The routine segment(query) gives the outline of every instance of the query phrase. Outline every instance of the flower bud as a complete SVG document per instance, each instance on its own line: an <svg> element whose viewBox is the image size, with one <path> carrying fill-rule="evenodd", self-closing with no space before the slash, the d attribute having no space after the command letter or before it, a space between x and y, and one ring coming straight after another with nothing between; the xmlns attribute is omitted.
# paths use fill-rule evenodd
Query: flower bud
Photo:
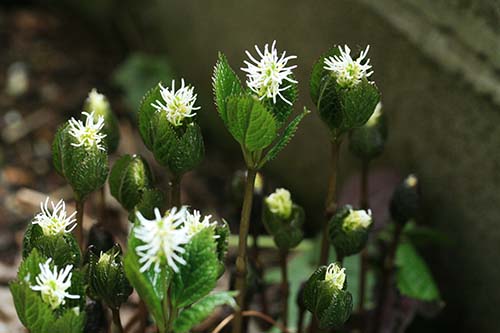
<svg viewBox="0 0 500 333"><path fill-rule="evenodd" d="M264 199L263 216L263 223L267 230L273 237L277 247L284 251L295 247L302 241L303 237L302 225L303 225L305 218L304 210L299 206L292 202L290 193L288 190L280 188Z"/></svg>
<svg viewBox="0 0 500 333"><path fill-rule="evenodd" d="M101 132L104 122L102 117L94 124L94 114L85 112L83 113L87 118L85 123L79 120L72 119L58 129L54 139L52 149L54 166L57 172L64 177L71 186L75 194L76 199L80 201L85 199L89 194L103 186L106 180L109 170L106 146L104 141L105 135Z"/></svg>
<svg viewBox="0 0 500 333"><path fill-rule="evenodd" d="M110 308L117 309L126 301L133 290L125 275L122 262L121 251L120 245L116 245L107 252L101 252L99 256L95 255L93 251L89 251L89 261L87 271L87 276L90 296L96 300L103 300Z"/></svg>
<svg viewBox="0 0 500 333"><path fill-rule="evenodd" d="M332 218L329 223L329 234L330 240L335 249L338 256L343 257L355 254L361 251L364 247L368 239L369 230L372 224L371 212L363 210L353 210L351 206L347 205L338 210L336 214Z"/></svg>
<svg viewBox="0 0 500 333"><path fill-rule="evenodd" d="M145 190L151 187L153 183L152 176L148 163L139 155L124 155L114 164L109 176L110 191L113 196L127 211L131 211L140 201Z"/></svg>
<svg viewBox="0 0 500 333"><path fill-rule="evenodd" d="M390 212L392 217L397 223L404 224L415 217L417 213L418 207L418 178L414 175L408 175L402 183L397 186L393 194L390 205Z"/></svg>
<svg viewBox="0 0 500 333"><path fill-rule="evenodd" d="M380 155L384 148L387 137L387 129L386 118L383 112L381 103L379 102L376 107L374 112L367 122L362 126L351 131L349 139L349 149L355 156L363 160L368 161Z"/></svg>
<svg viewBox="0 0 500 333"><path fill-rule="evenodd" d="M339 328L347 321L351 314L353 305L352 302L352 295L346 289L346 280L345 269L335 263L333 263L328 266L321 266L314 272L306 283L304 290L304 304L307 310L309 310L317 320L321 329L330 328Z"/></svg>
<svg viewBox="0 0 500 333"><path fill-rule="evenodd" d="M116 117L113 113L111 109L110 104L108 100L105 95L98 93L94 87L90 92L84 104L84 110L89 113L93 112L94 116L94 120L97 121L99 116L102 116L104 120L104 125L102 131L106 136L104 140L106 141L106 145L109 153L114 153L118 146L120 138L119 126L118 121Z"/></svg>
<svg viewBox="0 0 500 333"><path fill-rule="evenodd" d="M194 121L195 111L200 108L194 106L196 95L194 95L192 87L185 86L183 79L180 89L175 90L175 83L172 84L172 88L166 88L159 84L146 93L141 104L138 118L140 134L147 148L152 151L155 158L160 164L166 167L175 175L180 175L195 168L202 160L204 153L204 145L200 126Z"/></svg>

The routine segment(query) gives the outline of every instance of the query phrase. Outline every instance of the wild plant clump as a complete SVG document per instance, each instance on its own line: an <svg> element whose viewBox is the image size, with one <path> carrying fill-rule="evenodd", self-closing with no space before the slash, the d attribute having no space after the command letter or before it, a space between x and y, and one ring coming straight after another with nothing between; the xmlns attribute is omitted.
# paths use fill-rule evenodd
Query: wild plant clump
<svg viewBox="0 0 500 333"><path fill-rule="evenodd" d="M332 329L347 331L380 332L387 307L393 306L387 296L396 288L401 295L421 301L437 302L440 296L429 270L412 243L413 235L421 231L414 221L418 211L418 179L411 174L395 189L390 205L392 220L383 230L375 230L368 192L369 163L383 152L388 132L379 90L371 78L374 73L368 57L369 46L353 58L348 45L332 47L313 66L309 84L312 101L329 134L332 156L320 241L303 240L307 214L288 189L280 188L263 194L262 168L285 148L293 137L304 117L311 112L305 108L290 121L299 95L294 72L298 57L279 52L275 42L249 52L241 70L247 77L243 83L223 54L219 54L212 78L215 105L222 122L240 146L246 169L242 175L244 186L236 187L241 205L239 235L232 238L237 254L234 270L229 270L226 258L231 238L228 222L217 219L183 203L180 195L183 176L198 166L204 157L204 142L197 114L202 111L194 88L183 79L166 84L159 82L144 95L137 116L137 127L144 144L170 176L169 193L163 192L145 158L138 155L122 155L109 170L108 156L116 151L120 137L118 122L106 97L93 89L84 103L81 119L72 118L58 128L52 147L54 168L72 187L77 211L68 213L65 201L52 202L48 197L27 227L23 243L23 259L16 279L10 285L19 319L31 333L50 333L92 332L96 314L86 302L91 300L110 309L113 332L124 332L119 310L135 289L140 299L138 318L146 323L150 318L160 333L188 332L214 313L217 306L227 305L234 313L212 325L210 332L217 333L232 326L232 333L247 332L244 317L256 317L287 332L325 332ZM254 292L253 280L259 273L255 255L250 257L246 248L252 221L262 225L274 243L280 264L280 312L277 318L261 309L249 310ZM113 196L128 213L130 226L125 250L118 245L102 250L84 231L84 205L90 194L101 189L107 181ZM340 145L347 140L351 151L362 163L361 201L340 207L337 203L337 174ZM317 257L311 270L292 271L293 276L304 282L301 287L290 283L290 254L300 252L310 248ZM227 270L231 274L235 290L214 291L218 281ZM352 255L360 259L358 277L343 262ZM293 295L298 294L296 323L289 320ZM375 283L368 284L368 271L375 273ZM355 294L347 283L358 280ZM300 248L306 242L319 245ZM367 296L369 287L375 296Z"/></svg>

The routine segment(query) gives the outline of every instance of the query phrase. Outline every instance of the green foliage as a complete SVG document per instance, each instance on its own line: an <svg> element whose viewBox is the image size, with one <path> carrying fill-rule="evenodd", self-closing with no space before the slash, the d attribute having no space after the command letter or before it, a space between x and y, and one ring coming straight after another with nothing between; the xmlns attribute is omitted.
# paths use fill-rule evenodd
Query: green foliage
<svg viewBox="0 0 500 333"><path fill-rule="evenodd" d="M272 143L276 136L277 129L275 120L273 116L264 106L259 100L251 96L230 96L227 101L227 122L226 124L231 134L247 151L252 152L264 149Z"/></svg>
<svg viewBox="0 0 500 333"><path fill-rule="evenodd" d="M67 122L57 130L52 147L53 164L57 172L66 179L73 189L77 200L83 200L92 192L103 186L106 180L109 169L107 152L97 148L96 146L88 147L82 146L78 147L71 145L77 143L75 138L69 132L69 125Z"/></svg>
<svg viewBox="0 0 500 333"><path fill-rule="evenodd" d="M110 173L109 182L111 194L116 198L127 211L131 211L140 202L144 192L153 185L153 178L148 164L145 159L138 155L124 155L117 161L115 163Z"/></svg>
<svg viewBox="0 0 500 333"><path fill-rule="evenodd" d="M217 306L225 305L229 305L234 308L236 305L234 298L236 296L236 292L218 292L204 297L199 301L181 312L174 322L174 331L178 333L183 333L188 332L194 326L200 323L212 313Z"/></svg>
<svg viewBox="0 0 500 333"><path fill-rule="evenodd" d="M204 155L204 146L203 139L200 127L190 118L186 118L184 124L179 127L173 127L162 112L157 112L151 104L158 100L162 100L159 86L157 85L147 92L143 98L140 108L138 120L140 133L143 140L148 149L152 151L156 160L162 165L168 168L174 175L180 175L195 168L201 161Z"/></svg>
<svg viewBox="0 0 500 333"><path fill-rule="evenodd" d="M113 74L113 81L124 91L129 108L135 111L138 107L138 102L151 87L161 80L170 81L173 77L173 73L171 68L163 55L159 56L136 52L130 55L117 69Z"/></svg>
<svg viewBox="0 0 500 333"><path fill-rule="evenodd" d="M355 228L357 229L346 228L344 223L346 218L352 209L351 205L345 205L339 209L329 222L329 235L330 241L334 248L338 256L343 257L349 256L360 252L365 246L368 239L370 228Z"/></svg>
<svg viewBox="0 0 500 333"><path fill-rule="evenodd" d="M303 298L306 309L312 313L318 321L319 327L323 329L328 328L339 328L348 320L351 314L353 305L352 296L348 291L344 290L346 286L344 284L344 289L338 289L331 282L325 281L325 277L327 266L321 266L314 272L306 283Z"/></svg>
<svg viewBox="0 0 500 333"><path fill-rule="evenodd" d="M46 236L44 235L40 226L29 223L23 239L23 258L27 258L34 249L37 249L39 253L48 258L53 258L55 264L61 267L70 264L77 266L79 265L81 256L79 247L73 234L69 233L59 234L61 235Z"/></svg>
<svg viewBox="0 0 500 333"><path fill-rule="evenodd" d="M216 237L217 255L219 262L219 269L218 278L224 273L225 269L225 257L227 253L229 245L230 230L227 222L224 219L222 222L215 226L214 230L214 234Z"/></svg>
<svg viewBox="0 0 500 333"><path fill-rule="evenodd" d="M273 236L274 241L277 247L281 250L289 250L297 246L302 240L304 235L302 229L305 218L305 214L303 208L295 204L292 207L292 212L289 218L286 219L271 212L265 201L264 200L262 220L265 227L269 234Z"/></svg>
<svg viewBox="0 0 500 333"><path fill-rule="evenodd" d="M243 89L240 80L230 66L225 55L219 52L218 60L214 69L213 79L213 87L215 98L215 102L220 116L226 125L228 120L227 118L226 105L227 101L230 96L237 96L243 94Z"/></svg>
<svg viewBox="0 0 500 333"><path fill-rule="evenodd" d="M162 308L162 302L166 294L166 287L171 277L171 269L162 269L160 273L155 273L153 267L143 273L140 272L141 265L139 262L139 258L136 253L136 247L142 243L136 238L132 229L128 239L128 249L124 258L124 267L126 276L131 284L145 303L156 323L160 327L165 327L167 319L164 315Z"/></svg>
<svg viewBox="0 0 500 333"><path fill-rule="evenodd" d="M134 210L130 212L129 217L129 221L135 221L135 216L136 212L140 212L145 218L150 219L154 218L154 209L157 208L161 211L165 210L166 200L166 196L161 190L153 188L154 189L145 189L139 202L134 208Z"/></svg>
<svg viewBox="0 0 500 333"><path fill-rule="evenodd" d="M439 291L430 270L422 257L418 253L414 246L409 242L403 242L398 246L396 254L395 263L397 268L396 279L398 290L404 295L408 297L424 301L436 301L441 299Z"/></svg>
<svg viewBox="0 0 500 333"><path fill-rule="evenodd" d="M320 116L330 130L333 139L335 140L345 133L355 128L362 126L370 117L380 99L380 94L375 84L363 78L360 83L350 88L344 88L339 85L334 75L329 71L324 68L324 60L328 57L340 54L338 47L333 47L327 52L314 64L310 80L310 91L311 97L317 108Z"/></svg>
<svg viewBox="0 0 500 333"><path fill-rule="evenodd" d="M291 104L286 103L282 98L278 98L274 104L271 99L262 100L265 106L273 115L276 121L278 128L281 128L286 122L289 117L293 111L293 107L298 97L298 87L297 83L288 82L289 88L281 92L281 93L285 99L291 102ZM295 79L292 75L291 79Z"/></svg>
<svg viewBox="0 0 500 333"><path fill-rule="evenodd" d="M121 248L117 244L114 247L105 253L102 253L98 256L89 250L89 262L87 268L87 279L89 287L89 293L92 298L96 300L103 300L111 309L118 309L128 298L132 292L132 288L125 275L122 262Z"/></svg>
<svg viewBox="0 0 500 333"><path fill-rule="evenodd" d="M217 245L214 239L214 232L213 228L205 228L192 237L190 241L185 247L185 253L181 256L187 263L179 267L179 272L173 275L171 290L172 303L176 308L180 308L188 306L199 300L210 292L215 287L219 274L219 259L217 251Z"/></svg>
<svg viewBox="0 0 500 333"><path fill-rule="evenodd" d="M383 152L387 138L387 124L385 114L382 112L372 124L371 119L364 125L351 131L349 135L349 149L354 155L360 159L367 161L371 160L378 156Z"/></svg>

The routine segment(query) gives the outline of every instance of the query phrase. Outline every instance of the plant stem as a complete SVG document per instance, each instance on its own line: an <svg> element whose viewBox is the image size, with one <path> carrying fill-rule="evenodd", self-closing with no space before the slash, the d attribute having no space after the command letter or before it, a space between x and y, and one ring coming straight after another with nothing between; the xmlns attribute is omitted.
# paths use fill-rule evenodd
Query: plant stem
<svg viewBox="0 0 500 333"><path fill-rule="evenodd" d="M254 183L257 171L252 169L248 169L242 208L241 215L239 235L238 254L236 261L236 289L238 292L237 301L239 309L235 314L235 318L232 330L233 333L241 333L243 324L242 313L245 309L246 278L247 274L247 238L249 229L251 212L253 197Z"/></svg>
<svg viewBox="0 0 500 333"><path fill-rule="evenodd" d="M84 250L84 239L83 228L84 218L83 220L84 214L84 207L85 201L83 200L77 200L76 203L76 210L77 212L76 217L76 221L75 236L79 245L81 251L83 252Z"/></svg>
<svg viewBox="0 0 500 333"><path fill-rule="evenodd" d="M288 327L288 307L289 289L289 285L287 267L287 260L288 250L280 250L280 260L281 276L282 278L281 283L282 297L281 295L282 303L282 319L284 327Z"/></svg>
<svg viewBox="0 0 500 333"><path fill-rule="evenodd" d="M278 323L271 317L261 312L256 311L252 310L247 310L249 311L244 311L242 312L242 316L247 317L256 317L261 319L279 328L282 332L286 333L290 333L290 331L285 327L284 327ZM222 321L219 324L211 333L220 333L224 328L231 320L236 319L236 315L235 314L231 314Z"/></svg>
<svg viewBox="0 0 500 333"><path fill-rule="evenodd" d="M179 207L181 204L181 185L182 175L174 175L172 179L171 178L170 187L171 190L170 195L170 206L173 207Z"/></svg>
<svg viewBox="0 0 500 333"><path fill-rule="evenodd" d="M319 265L326 265L328 260L329 254L328 222L335 212L336 208L336 198L337 176L338 163L341 140L336 138L331 145L331 162L329 179L328 184L327 195L325 203L325 220L323 227L323 233L321 247L320 260Z"/></svg>
<svg viewBox="0 0 500 333"><path fill-rule="evenodd" d="M386 257L384 261L384 267L382 275L382 283L377 306L374 319L375 323L373 326L373 333L379 332L383 321L384 309L385 308L387 295L389 291L391 282L391 278L394 266L394 259L401 235L403 229L401 223L395 223L395 225L392 243L391 243Z"/></svg>
<svg viewBox="0 0 500 333"><path fill-rule="evenodd" d="M360 259L359 291L358 311L362 312L364 308L364 304L366 289L366 280L368 260L368 254L366 246L361 252ZM369 160L363 160L362 165L361 179L360 204L360 208L367 210L369 207L369 185L368 181L369 173Z"/></svg>
<svg viewBox="0 0 500 333"><path fill-rule="evenodd" d="M124 332L120 317L119 308L113 308L112 310L111 308L113 320L112 332L115 333L122 333Z"/></svg>

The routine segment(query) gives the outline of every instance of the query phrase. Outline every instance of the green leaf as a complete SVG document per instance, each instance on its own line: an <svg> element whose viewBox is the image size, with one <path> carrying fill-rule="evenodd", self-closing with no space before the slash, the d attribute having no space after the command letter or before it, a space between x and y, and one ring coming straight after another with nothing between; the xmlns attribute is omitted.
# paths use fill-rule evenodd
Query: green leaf
<svg viewBox="0 0 500 333"><path fill-rule="evenodd" d="M163 315L162 305L162 301L165 295L169 277L169 272L163 270L159 273L155 273L153 267L143 273L139 272L141 266L135 248L142 243L135 237L133 230L129 236L128 249L124 258L124 265L125 273L128 279L146 305L153 318L159 327L165 327L166 319Z"/></svg>
<svg viewBox="0 0 500 333"><path fill-rule="evenodd" d="M50 329L47 330L47 332L56 333L79 333L83 332L84 327L85 323L85 312L81 311L78 315L71 309L64 312L62 316L60 317L54 322L49 325Z"/></svg>
<svg viewBox="0 0 500 333"><path fill-rule="evenodd" d="M129 217L129 221L134 222L136 216L136 212L140 212L145 218L150 219L154 219L154 209L157 208L161 211L164 211L166 207L166 197L164 193L158 189L155 188L151 189L145 189L139 202L135 207L134 210L130 212Z"/></svg>
<svg viewBox="0 0 500 333"><path fill-rule="evenodd" d="M174 274L171 286L171 292L172 302L176 308L180 308L188 306L199 300L210 292L215 286L219 274L217 246L214 237L214 232L213 228L205 228L192 237L190 241L185 247L185 252L182 257L186 261L186 265L180 265L178 273Z"/></svg>
<svg viewBox="0 0 500 333"><path fill-rule="evenodd" d="M282 250L289 250L297 246L302 240L304 235L303 234L302 228L305 218L305 214L303 208L295 204L293 204L291 217L285 219L271 212L267 204L264 202L262 221L268 233L272 235L275 243L278 248Z"/></svg>
<svg viewBox="0 0 500 333"><path fill-rule="evenodd" d="M287 90L282 91L281 93L286 100L292 103L290 105L278 96L275 103L273 103L272 99L266 99L262 101L264 105L273 115L277 123L277 128L281 128L287 120L290 115L293 111L293 106L296 101L298 97L298 87L296 83L287 82L286 84L290 86ZM292 79L295 79L292 74Z"/></svg>
<svg viewBox="0 0 500 333"><path fill-rule="evenodd" d="M325 79L329 77L329 71L324 68L324 61L326 57L336 56L340 55L340 53L337 46L334 46L321 56L318 60L313 66L313 67L309 84L310 84L310 94L314 104L318 105L318 101L319 101L322 89L324 89Z"/></svg>
<svg viewBox="0 0 500 333"><path fill-rule="evenodd" d="M402 242L398 247L396 254L396 259L395 263L397 268L396 279L397 283L397 287L402 294L408 297L424 301L431 301L440 300L440 293L428 266L410 242Z"/></svg>
<svg viewBox="0 0 500 333"><path fill-rule="evenodd" d="M278 154L280 152L286 147L296 133L299 124L306 115L311 112L304 107L304 111L297 116L296 118L291 121L281 135L278 140L274 145L267 153L261 164L261 167L266 163L274 159Z"/></svg>
<svg viewBox="0 0 500 333"><path fill-rule="evenodd" d="M219 270L218 277L222 276L225 270L225 258L228 251L229 243L230 231L228 223L224 219L215 227L214 232L215 236L217 236L216 240L217 246L217 252L219 263Z"/></svg>
<svg viewBox="0 0 500 333"><path fill-rule="evenodd" d="M16 281L9 284L17 314L22 324L32 332L36 333L50 332L45 330L55 319L48 304L44 303L38 293L30 289L30 285L22 281L18 282Z"/></svg>
<svg viewBox="0 0 500 333"><path fill-rule="evenodd" d="M111 193L122 205L126 210L131 211L141 200L143 193L146 189L151 187L153 183L152 174L148 165L145 159L138 155L125 155L115 162L110 174L109 181L110 189Z"/></svg>
<svg viewBox="0 0 500 333"><path fill-rule="evenodd" d="M169 164L169 169L175 174L179 175L195 168L202 160L204 156L204 144L201 129L198 124L194 122L186 125L185 133L180 135L177 144L173 147L175 148L174 153L170 159Z"/></svg>
<svg viewBox="0 0 500 333"><path fill-rule="evenodd" d="M218 60L214 69L213 79L213 87L215 98L215 102L220 116L227 126L227 122L226 105L228 97L242 94L243 90L239 79L228 63L227 59L223 53L219 53Z"/></svg>
<svg viewBox="0 0 500 333"><path fill-rule="evenodd" d="M380 99L380 94L375 84L371 82L368 82L365 77L360 83L350 89L342 90L341 97L341 102L344 119L344 126L346 130L356 128L364 125L373 113Z"/></svg>
<svg viewBox="0 0 500 333"><path fill-rule="evenodd" d="M251 152L263 149L270 145L276 136L277 129L275 120L273 116L263 105L260 101L250 96L230 96L227 102L227 121L228 129L236 140L249 151Z"/></svg>
<svg viewBox="0 0 500 333"><path fill-rule="evenodd" d="M148 149L153 150L154 141L156 133L155 132L155 126L154 126L156 110L151 104L158 100L162 100L159 84L156 84L155 86L146 92L141 101L139 110L138 119L138 125L140 134L142 139L144 143Z"/></svg>
<svg viewBox="0 0 500 333"><path fill-rule="evenodd" d="M47 259L43 256L34 248L23 260L20 265L18 272L18 280L28 282L31 284L35 284L35 278L40 272L39 264L44 263Z"/></svg>
<svg viewBox="0 0 500 333"><path fill-rule="evenodd" d="M177 333L183 333L188 332L194 326L200 323L208 317L214 310L218 306L225 305L229 305L233 308L237 306L234 298L237 293L235 292L220 292L209 295L205 297L190 307L182 311L176 319L174 323L174 331Z"/></svg>

